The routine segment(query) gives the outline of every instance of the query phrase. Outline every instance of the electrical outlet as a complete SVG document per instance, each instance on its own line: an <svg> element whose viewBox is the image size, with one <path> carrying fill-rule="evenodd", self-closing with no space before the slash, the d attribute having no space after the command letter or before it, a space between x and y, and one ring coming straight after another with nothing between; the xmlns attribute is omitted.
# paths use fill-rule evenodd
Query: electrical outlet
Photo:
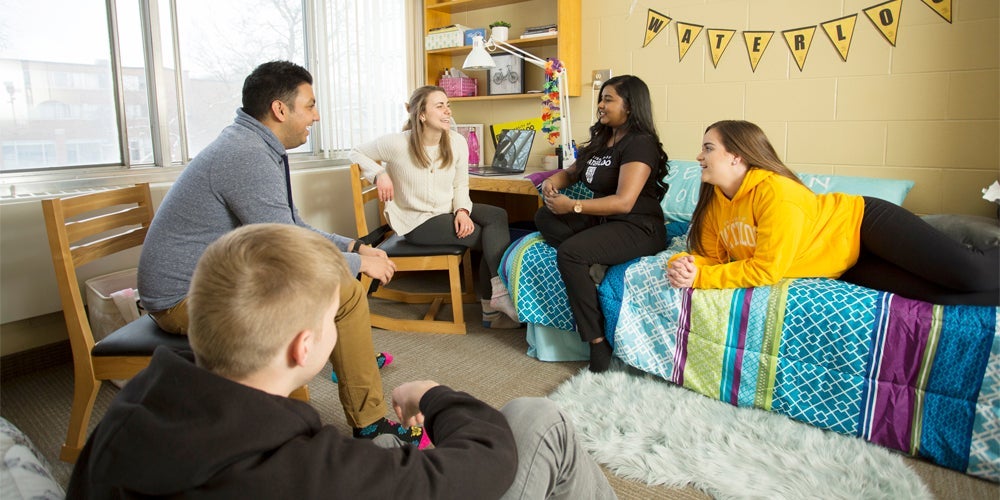
<svg viewBox="0 0 1000 500"><path fill-rule="evenodd" d="M592 82L599 82L603 83L611 78L611 69L602 69L600 70L592 70Z"/></svg>

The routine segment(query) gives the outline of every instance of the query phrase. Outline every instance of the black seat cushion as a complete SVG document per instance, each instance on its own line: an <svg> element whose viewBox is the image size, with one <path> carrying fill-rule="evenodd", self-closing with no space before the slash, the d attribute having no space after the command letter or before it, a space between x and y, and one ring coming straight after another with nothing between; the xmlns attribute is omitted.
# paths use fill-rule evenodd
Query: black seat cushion
<svg viewBox="0 0 1000 500"><path fill-rule="evenodd" d="M127 324L96 343L92 351L92 356L151 356L156 347L163 345L175 349L190 349L190 345L186 336L171 334L159 328L149 315L143 315L138 319Z"/></svg>
<svg viewBox="0 0 1000 500"><path fill-rule="evenodd" d="M393 235L376 247L386 252L389 257L411 257L445 255L451 255L462 256L467 249L467 247L459 245L419 245L408 242L401 236L397 235Z"/></svg>

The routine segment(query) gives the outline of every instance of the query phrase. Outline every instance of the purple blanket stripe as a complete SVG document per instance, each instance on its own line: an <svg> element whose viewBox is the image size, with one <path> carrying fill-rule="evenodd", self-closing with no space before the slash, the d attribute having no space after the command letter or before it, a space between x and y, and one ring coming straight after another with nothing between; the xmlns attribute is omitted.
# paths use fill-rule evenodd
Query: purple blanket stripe
<svg viewBox="0 0 1000 500"><path fill-rule="evenodd" d="M924 351L926 347L931 326L928 322L931 317L932 304L895 296L891 300L885 334L884 348L874 373L870 374L876 382L875 402L870 419L872 423L871 441L894 449L909 450L912 431L913 413L917 397L915 391Z"/></svg>

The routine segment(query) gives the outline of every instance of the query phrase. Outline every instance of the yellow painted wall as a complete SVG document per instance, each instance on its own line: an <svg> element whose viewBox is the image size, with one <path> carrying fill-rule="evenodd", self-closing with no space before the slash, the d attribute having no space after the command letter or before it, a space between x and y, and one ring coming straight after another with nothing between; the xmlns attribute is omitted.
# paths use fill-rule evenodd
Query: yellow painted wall
<svg viewBox="0 0 1000 500"><path fill-rule="evenodd" d="M631 11L632 0L582 0L583 68L573 68L588 82L593 69L611 68L614 75L634 73L650 85L658 130L671 159L695 159L705 126L719 119L745 119L758 123L766 131L783 159L796 171L915 180L904 206L918 213L959 213L995 215L997 207L981 199L980 190L1000 177L1000 3L995 0L953 0L953 16L950 24L920 0L903 0L895 48L891 46L862 11L883 2L876 0L639 0ZM535 116L540 112L537 100L453 103L459 121L486 124ZM717 66L713 67L704 31L683 58L679 61L676 21L738 31ZM843 61L818 24L852 14L859 14L847 62ZM583 84L580 97L571 99L574 139L585 142L596 98L588 83ZM802 72L798 68L780 31L816 25L817 29ZM751 69L742 35L742 31L776 31L754 73ZM674 19L646 48L642 47L648 8ZM539 138L534 149L535 162L551 148ZM511 19L514 26L532 24L527 12L524 19Z"/></svg>

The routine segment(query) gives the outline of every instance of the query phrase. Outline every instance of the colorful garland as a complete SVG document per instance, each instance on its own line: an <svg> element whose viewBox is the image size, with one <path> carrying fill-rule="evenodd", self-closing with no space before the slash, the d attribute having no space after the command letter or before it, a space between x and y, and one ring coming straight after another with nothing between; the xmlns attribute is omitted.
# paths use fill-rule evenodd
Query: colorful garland
<svg viewBox="0 0 1000 500"><path fill-rule="evenodd" d="M542 131L547 133L548 142L553 145L557 144L560 140L559 120L561 116L560 105L559 85L558 78L564 71L564 65L557 59L548 59L545 68L546 80L543 88L542 117Z"/></svg>

